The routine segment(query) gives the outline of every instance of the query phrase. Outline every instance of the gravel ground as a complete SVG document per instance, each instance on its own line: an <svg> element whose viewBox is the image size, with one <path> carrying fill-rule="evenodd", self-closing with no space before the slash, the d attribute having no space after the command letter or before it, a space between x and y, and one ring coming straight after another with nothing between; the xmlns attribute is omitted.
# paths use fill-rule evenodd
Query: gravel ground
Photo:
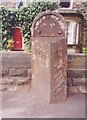
<svg viewBox="0 0 87 120"><path fill-rule="evenodd" d="M3 91L2 94L2 117L5 118L85 118L85 95L83 94L77 95L73 95L69 96L66 102L57 104L52 104L42 103L41 101L41 103L37 100L35 96L32 96L28 87L22 87L24 88L20 88L16 90L17 89L11 89L8 91ZM1 112L1 106L0 108L0 114ZM1 92L0 94L1 96ZM0 101L1 103L1 99Z"/></svg>

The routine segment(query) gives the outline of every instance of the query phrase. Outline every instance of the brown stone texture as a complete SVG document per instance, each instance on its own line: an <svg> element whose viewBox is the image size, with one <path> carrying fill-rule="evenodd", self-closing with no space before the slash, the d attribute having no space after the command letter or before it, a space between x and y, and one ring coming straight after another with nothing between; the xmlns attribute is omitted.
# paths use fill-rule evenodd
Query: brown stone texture
<svg viewBox="0 0 87 120"><path fill-rule="evenodd" d="M87 94L87 62L86 64L87 55L83 54L79 53L81 54L73 54L68 56L68 72L67 70L68 76L68 94L72 94L83 93Z"/></svg>
<svg viewBox="0 0 87 120"><path fill-rule="evenodd" d="M67 31L65 22L62 16L57 13L51 12L46 12L39 14L35 19L33 23L32 30L32 90L31 90L33 94L34 94L40 99L43 101L50 103L56 103L61 102L66 100L67 96L67 44L66 39L67 35Z"/></svg>
<svg viewBox="0 0 87 120"><path fill-rule="evenodd" d="M9 90L10 87L12 87L16 86L16 91L18 87L22 85L22 86L26 86L26 85L30 87L31 83L31 78L29 77L3 77L1 78L0 79L0 91L3 90Z"/></svg>
<svg viewBox="0 0 87 120"><path fill-rule="evenodd" d="M36 95L37 93L39 97L40 97L47 100L47 102L55 103L58 102L65 100L67 96L67 76L66 64L67 62L66 58L66 53L65 49L61 49L65 46L60 46L61 43L64 42L64 38L63 40L59 40L59 42L55 41L58 38L44 38L48 40L52 39L53 43L49 43L43 42L43 45L40 39L37 43L36 40L33 47L34 52L32 58L33 61L32 66L32 88ZM37 51L37 47L38 45L38 49ZM60 47L60 51L58 50ZM42 40L44 40L43 38Z"/></svg>
<svg viewBox="0 0 87 120"><path fill-rule="evenodd" d="M6 85L2 85L1 83L0 87L0 91L2 91L7 90L7 89Z"/></svg>
<svg viewBox="0 0 87 120"><path fill-rule="evenodd" d="M7 76L9 72L8 68L3 68L2 66L2 76Z"/></svg>
<svg viewBox="0 0 87 120"><path fill-rule="evenodd" d="M87 61L87 55L85 54L80 54L82 53L78 54L79 53L75 54L69 54L68 57L68 69L87 69L87 64L86 59Z"/></svg>
<svg viewBox="0 0 87 120"><path fill-rule="evenodd" d="M61 100L66 100L67 96L67 91L66 93L67 89L67 68L66 70L67 66L67 62L66 47L66 43L65 39L61 39L63 40L59 40L58 42L52 44L51 47L51 94L52 92L51 96L51 100L52 104L54 102L63 101Z"/></svg>
<svg viewBox="0 0 87 120"><path fill-rule="evenodd" d="M67 35L67 28L65 27L66 25L64 18L58 13L54 12L51 13L50 11L48 16L48 11L44 12L46 13L45 16L43 11L41 14L40 14L35 18L32 27L33 25L32 30L32 37L65 37L66 39Z"/></svg>
<svg viewBox="0 0 87 120"><path fill-rule="evenodd" d="M68 77L71 78L79 78L77 77L82 78L87 78L87 69L85 70L86 69L82 70L70 69L72 70L68 70Z"/></svg>
<svg viewBox="0 0 87 120"><path fill-rule="evenodd" d="M68 72L68 78L70 78L75 82L73 83L77 83L78 80L78 84L80 80L80 84L82 82L83 84L83 81L86 77L87 79L87 65L86 61L87 59L87 55L83 54L79 53L81 54L69 54L68 57L68 69L67 74Z"/></svg>
<svg viewBox="0 0 87 120"><path fill-rule="evenodd" d="M26 52L22 53L24 52L7 52L7 51L3 53L3 58L1 57L1 52L0 55L0 62L1 64L2 58L3 60L6 59L4 63L3 64L4 67L2 69L2 65L0 64L1 65L0 70L1 77L3 74L3 78L0 78L0 89L3 90L8 90L9 88L10 87L14 85L12 84L17 85L24 85L22 86L26 85L31 86L31 79L32 75L31 70L31 54ZM77 79L73 77L77 74L74 71L74 69L78 73L79 69L84 71L85 70L87 69L86 58L87 60L87 55L83 54L78 54L74 53L76 54L69 54L68 57L67 66L68 64L68 73L70 77L69 76L67 83L68 81L68 94L74 94L83 93L87 93L86 90L87 92L87 78L80 77L82 78L80 78L78 74ZM27 74L28 72L28 76L26 77L21 77L20 75L18 76L10 76L9 74L9 70L12 68L22 68L24 66L25 62L26 59L26 63L28 63L24 68L28 69ZM12 63L9 68L6 64L9 63L9 59L11 61L13 61L13 60L15 56L15 60L17 57L17 59L14 64L14 67ZM69 70L73 70L73 74L72 78L69 73L70 73ZM77 89L81 88L81 89L77 91L79 92L76 92L76 88ZM83 72L80 74L83 76L84 76L84 72ZM85 87L86 91L85 91L83 86L85 85ZM21 64L22 62L23 64L23 65ZM19 66L17 65L18 63L19 65ZM20 58L21 55L21 60ZM25 57L25 61L24 59ZM81 74L83 73L83 75ZM2 85L3 83L3 87ZM70 93L69 91L70 89ZM82 88L81 87L82 85Z"/></svg>
<svg viewBox="0 0 87 120"><path fill-rule="evenodd" d="M68 91L67 89L68 93L68 97L69 95L80 94L87 94L87 86L83 85L78 85L80 86L68 86Z"/></svg>
<svg viewBox="0 0 87 120"><path fill-rule="evenodd" d="M21 51L16 52L14 51L2 51L4 52L0 53L0 66L1 64L0 71L0 90L8 90L12 85L12 87L16 85L18 86L21 85L29 85L30 88L31 82L31 57L30 53Z"/></svg>
<svg viewBox="0 0 87 120"><path fill-rule="evenodd" d="M12 76L22 76L27 77L28 73L26 72L29 71L25 68L13 68L9 69L9 75Z"/></svg>
<svg viewBox="0 0 87 120"><path fill-rule="evenodd" d="M0 53L1 58L2 62L1 60L2 64L2 67L7 68L30 68L31 67L30 64L31 66L31 61L29 57L29 54L31 53L20 51L21 52L17 51L19 52L15 51L11 51L13 52L10 51L6 52L2 52L2 57Z"/></svg>

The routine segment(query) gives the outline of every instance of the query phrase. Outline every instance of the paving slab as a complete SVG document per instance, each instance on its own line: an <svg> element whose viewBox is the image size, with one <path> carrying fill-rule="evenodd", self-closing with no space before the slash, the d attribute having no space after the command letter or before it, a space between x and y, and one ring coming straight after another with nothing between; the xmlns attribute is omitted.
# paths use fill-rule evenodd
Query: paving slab
<svg viewBox="0 0 87 120"><path fill-rule="evenodd" d="M48 104L43 103L36 98L35 96L30 93L30 89L27 87L22 87L22 88L15 90L10 89L10 91L3 91L2 94L2 117L5 118L85 118L85 95L83 94L77 95L73 95L68 97L67 101L61 103L55 104ZM1 111L1 106L0 108L0 113Z"/></svg>

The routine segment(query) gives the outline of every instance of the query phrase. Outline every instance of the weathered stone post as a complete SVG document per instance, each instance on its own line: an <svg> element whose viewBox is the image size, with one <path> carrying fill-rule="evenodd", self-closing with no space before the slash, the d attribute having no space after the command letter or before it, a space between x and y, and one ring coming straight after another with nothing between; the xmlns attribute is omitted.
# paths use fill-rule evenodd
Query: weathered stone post
<svg viewBox="0 0 87 120"><path fill-rule="evenodd" d="M66 24L63 17L59 14L54 12L47 12L47 11L39 14L35 19L32 26L32 65L32 92L39 98L49 103L57 103L66 100L67 96L67 38L67 31Z"/></svg>

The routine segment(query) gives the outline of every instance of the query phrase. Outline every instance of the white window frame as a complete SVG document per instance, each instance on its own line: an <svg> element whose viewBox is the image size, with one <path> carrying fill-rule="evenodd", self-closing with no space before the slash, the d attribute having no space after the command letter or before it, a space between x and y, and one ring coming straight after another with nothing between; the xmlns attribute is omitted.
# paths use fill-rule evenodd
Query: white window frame
<svg viewBox="0 0 87 120"><path fill-rule="evenodd" d="M77 23L76 36L76 44L80 43L79 42L80 29L80 25L81 24Z"/></svg>
<svg viewBox="0 0 87 120"><path fill-rule="evenodd" d="M65 8L67 7L61 7L61 9L73 9L73 0L70 0L70 7ZM61 1L60 0L60 2L61 2Z"/></svg>
<svg viewBox="0 0 87 120"><path fill-rule="evenodd" d="M67 44L70 45L78 45L79 41L79 33L80 35L79 30L79 23L75 22L77 21L70 20L66 20L66 22L70 24L68 27L69 27L68 30L68 35Z"/></svg>

